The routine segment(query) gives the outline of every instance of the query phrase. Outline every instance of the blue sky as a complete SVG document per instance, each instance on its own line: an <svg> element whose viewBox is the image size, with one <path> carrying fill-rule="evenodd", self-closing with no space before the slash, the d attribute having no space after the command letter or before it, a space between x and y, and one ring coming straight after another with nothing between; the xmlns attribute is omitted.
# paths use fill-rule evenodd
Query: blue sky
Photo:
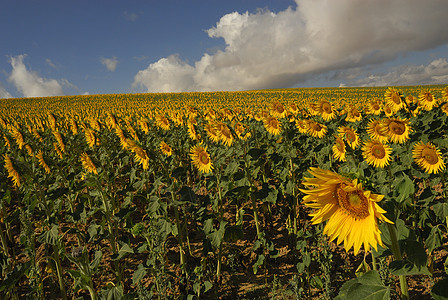
<svg viewBox="0 0 448 300"><path fill-rule="evenodd" d="M444 0L332 0L236 0L170 1L134 0L130 1L2 0L0 15L1 28L0 67L0 98L87 94L239 90L293 87L412 85L419 84L448 84L448 1Z"/></svg>

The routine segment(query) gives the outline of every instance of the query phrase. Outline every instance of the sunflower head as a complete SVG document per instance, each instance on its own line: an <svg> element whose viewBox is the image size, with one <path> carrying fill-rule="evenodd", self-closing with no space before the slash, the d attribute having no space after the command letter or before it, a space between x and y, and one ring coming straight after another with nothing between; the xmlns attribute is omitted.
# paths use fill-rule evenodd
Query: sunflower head
<svg viewBox="0 0 448 300"><path fill-rule="evenodd" d="M287 115L287 111L282 103L278 102L279 101L274 101L271 105L271 107L270 111L271 115L277 118L282 118L286 116Z"/></svg>
<svg viewBox="0 0 448 300"><path fill-rule="evenodd" d="M207 152L207 148L205 145L204 147L200 145L194 145L190 150L190 156L194 166L201 172L204 173L209 173L213 168L210 156Z"/></svg>
<svg viewBox="0 0 448 300"><path fill-rule="evenodd" d="M388 137L388 140L394 143L400 143L400 144L405 142L409 139L409 135L412 130L407 119L393 118L389 118L382 120L381 126L381 130L382 134Z"/></svg>
<svg viewBox="0 0 448 300"><path fill-rule="evenodd" d="M426 111L432 110L433 107L436 106L437 102L435 98L430 91L424 91L420 93L418 98L419 104L419 106L423 107Z"/></svg>
<svg viewBox="0 0 448 300"><path fill-rule="evenodd" d="M339 161L343 161L342 162L346 161L346 149L344 141L339 137L336 137L335 143L332 148L333 153L333 157Z"/></svg>
<svg viewBox="0 0 448 300"><path fill-rule="evenodd" d="M312 120L310 120L309 119L307 129L308 127L308 132L311 136L315 137L320 138L324 137L327 132L327 126L324 125Z"/></svg>
<svg viewBox="0 0 448 300"><path fill-rule="evenodd" d="M324 233L328 235L331 241L337 239L338 244L344 242L344 246L347 251L353 247L356 256L363 244L365 251L369 251L371 246L376 249L378 245L383 246L381 238L381 232L378 227L378 219L386 222L393 223L384 216L385 211L377 204L384 196L375 194L363 189L362 185L358 183L357 179L351 180L331 171L318 168L310 168L309 173L315 177L304 178L303 185L311 189L299 189L307 195L303 198L304 204L317 210L310 214L312 224L316 224L328 221L324 229Z"/></svg>
<svg viewBox="0 0 448 300"><path fill-rule="evenodd" d="M172 154L172 148L164 141L163 140L160 144L160 149L164 155L165 154L167 156L171 156Z"/></svg>
<svg viewBox="0 0 448 300"><path fill-rule="evenodd" d="M82 165L87 171L91 173L98 174L97 168L96 167L93 162L89 156L86 152L85 152L81 154L80 158Z"/></svg>
<svg viewBox="0 0 448 300"><path fill-rule="evenodd" d="M385 143L388 141L388 137L382 133L381 127L382 128L380 120L371 119L367 125L367 126L366 130L370 138L370 139L381 142L381 143Z"/></svg>
<svg viewBox="0 0 448 300"><path fill-rule="evenodd" d="M386 166L390 163L392 150L389 146L382 143L378 141L371 140L365 142L362 148L362 154L364 158L369 165L373 165L375 167L380 167L382 168Z"/></svg>
<svg viewBox="0 0 448 300"><path fill-rule="evenodd" d="M430 174L433 173L435 174L444 169L445 169L445 164L442 158L440 150L435 147L432 143L428 142L429 143L424 143L420 141L414 147L412 151L413 156L414 160L425 172Z"/></svg>
<svg viewBox="0 0 448 300"><path fill-rule="evenodd" d="M279 120L277 118L268 116L264 120L264 126L269 133L273 135L279 135L281 132L281 124Z"/></svg>
<svg viewBox="0 0 448 300"><path fill-rule="evenodd" d="M359 140L359 136L353 128L346 126L342 126L338 128L338 130L339 136L344 139L351 148L354 149L359 146L360 142Z"/></svg>
<svg viewBox="0 0 448 300"><path fill-rule="evenodd" d="M400 91L394 88L389 87L387 91L385 93L385 98L386 102L390 108L394 113L398 111L406 106L404 97Z"/></svg>

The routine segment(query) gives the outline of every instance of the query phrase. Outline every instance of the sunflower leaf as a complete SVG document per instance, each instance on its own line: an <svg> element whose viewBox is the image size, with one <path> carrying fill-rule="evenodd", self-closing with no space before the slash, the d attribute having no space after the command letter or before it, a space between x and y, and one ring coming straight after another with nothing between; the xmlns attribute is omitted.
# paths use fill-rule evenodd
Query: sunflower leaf
<svg viewBox="0 0 448 300"><path fill-rule="evenodd" d="M378 271L372 270L365 273L361 276L357 278L350 280L343 284L338 295L335 299L339 300L350 299L364 299L377 300L390 299L390 287L385 286L381 280Z"/></svg>

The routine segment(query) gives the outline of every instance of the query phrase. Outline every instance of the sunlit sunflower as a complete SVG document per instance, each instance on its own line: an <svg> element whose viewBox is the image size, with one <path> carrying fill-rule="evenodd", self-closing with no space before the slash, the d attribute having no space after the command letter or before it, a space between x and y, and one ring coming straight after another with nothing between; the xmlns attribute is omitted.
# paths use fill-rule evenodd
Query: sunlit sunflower
<svg viewBox="0 0 448 300"><path fill-rule="evenodd" d="M87 171L91 173L98 174L96 166L94 164L88 154L84 152L84 153L81 154L80 158L82 165Z"/></svg>
<svg viewBox="0 0 448 300"><path fill-rule="evenodd" d="M388 137L382 133L381 127L382 128L380 120L371 119L367 125L366 130L370 138L370 139L381 142L381 143L385 143L388 141Z"/></svg>
<svg viewBox="0 0 448 300"><path fill-rule="evenodd" d="M435 174L444 169L445 169L445 164L442 158L440 150L435 147L432 143L428 142L429 143L424 143L420 141L414 146L412 152L414 160L425 172L430 174L433 173Z"/></svg>
<svg viewBox="0 0 448 300"><path fill-rule="evenodd" d="M14 166L10 157L5 154L4 157L4 166L5 168L8 172L8 177L12 179L13 183L18 187L22 186L21 185L20 177L19 174L14 167Z"/></svg>
<svg viewBox="0 0 448 300"><path fill-rule="evenodd" d="M128 144L130 144L130 150L135 154L135 159L142 165L144 170L147 170L149 166L149 158L145 150L135 143L136 142L130 143L128 140Z"/></svg>
<svg viewBox="0 0 448 300"><path fill-rule="evenodd" d="M362 147L362 154L364 158L369 165L373 165L375 167L379 167L383 168L389 164L391 159L391 154L392 150L391 147L378 141L370 140L366 141Z"/></svg>
<svg viewBox="0 0 448 300"><path fill-rule="evenodd" d="M239 139L246 140L251 137L251 134L248 130L246 133L246 128L242 123L238 122L234 125L235 134L236 133Z"/></svg>
<svg viewBox="0 0 448 300"><path fill-rule="evenodd" d="M61 160L63 157L63 153L60 148L59 144L56 142L53 143L54 149L60 158Z"/></svg>
<svg viewBox="0 0 448 300"><path fill-rule="evenodd" d="M371 101L370 101L367 106L366 111L369 114L378 115L380 114L382 110L382 106L380 101L379 99L375 99Z"/></svg>
<svg viewBox="0 0 448 300"><path fill-rule="evenodd" d="M442 96L444 100L448 101L448 86L446 86L446 87L442 89Z"/></svg>
<svg viewBox="0 0 448 300"><path fill-rule="evenodd" d="M193 140L198 140L200 138L196 131L195 127L192 123L188 123L188 136Z"/></svg>
<svg viewBox="0 0 448 300"><path fill-rule="evenodd" d="M337 245L344 241L344 247L347 252L353 247L356 256L363 244L366 252L372 247L377 250L378 245L383 246L381 238L381 232L378 226L378 219L386 222L393 223L384 216L386 212L377 203L385 196L375 194L363 189L361 184L355 179L352 181L336 173L318 168L310 168L309 173L315 177L311 178L305 178L304 185L312 188L308 189L299 189L307 195L302 199L306 206L317 209L316 211L310 214L312 224L317 224L328 221L324 228L324 233L330 237L330 241L337 239Z"/></svg>
<svg viewBox="0 0 448 300"><path fill-rule="evenodd" d="M49 126L52 131L56 131L56 121L55 117L52 113L48 113L48 116L47 117Z"/></svg>
<svg viewBox="0 0 448 300"><path fill-rule="evenodd" d="M335 143L332 148L333 153L333 157L339 161L343 161L342 162L346 161L346 149L344 141L339 137L336 137Z"/></svg>
<svg viewBox="0 0 448 300"><path fill-rule="evenodd" d="M324 125L312 120L310 120L309 119L307 129L308 127L308 132L311 136L315 137L320 138L324 137L327 132L327 126Z"/></svg>
<svg viewBox="0 0 448 300"><path fill-rule="evenodd" d="M348 122L356 122L362 120L362 116L358 109L354 106L353 106L348 109L346 119L344 119Z"/></svg>
<svg viewBox="0 0 448 300"><path fill-rule="evenodd" d="M273 135L279 135L281 132L281 124L279 120L277 118L273 117L266 117L263 122L264 124L264 126L269 133Z"/></svg>
<svg viewBox="0 0 448 300"><path fill-rule="evenodd" d="M207 135L213 142L218 143L220 140L220 138L216 122L214 120L210 120L209 123L205 124L204 126L205 132L206 130Z"/></svg>
<svg viewBox="0 0 448 300"><path fill-rule="evenodd" d="M25 145L24 139L22 133L16 128L18 127L12 126L10 130L10 131L13 136L15 140L17 145L18 145L19 149L22 149Z"/></svg>
<svg viewBox="0 0 448 300"><path fill-rule="evenodd" d="M29 155L29 156L33 157L34 155L34 154L33 150L29 144L27 144L26 143L25 148L27 151Z"/></svg>
<svg viewBox="0 0 448 300"><path fill-rule="evenodd" d="M88 119L90 120L89 121L90 127L96 131L100 131L101 129L101 127L99 123L96 119L97 118L92 117Z"/></svg>
<svg viewBox="0 0 448 300"><path fill-rule="evenodd" d="M160 144L160 149L164 155L171 156L172 154L172 148L164 141L163 140Z"/></svg>
<svg viewBox="0 0 448 300"><path fill-rule="evenodd" d="M287 111L283 105L283 104L277 101L274 101L271 105L271 107L270 112L273 117L278 118L282 118L286 116L287 115Z"/></svg>
<svg viewBox="0 0 448 300"><path fill-rule="evenodd" d="M5 141L5 146L9 149L11 149L11 144L7 136L5 135L3 135L3 137Z"/></svg>
<svg viewBox="0 0 448 300"><path fill-rule="evenodd" d="M92 148L95 146L96 142L96 138L93 130L89 128L88 128L84 130L85 134L85 139L89 147Z"/></svg>
<svg viewBox="0 0 448 300"><path fill-rule="evenodd" d="M163 115L161 114L157 114L155 118L155 122L156 126L166 131L170 130L170 123L168 119Z"/></svg>
<svg viewBox="0 0 448 300"><path fill-rule="evenodd" d="M300 119L296 119L295 123L296 127L299 131L301 133L307 133L308 131L308 124L306 120Z"/></svg>
<svg viewBox="0 0 448 300"><path fill-rule="evenodd" d="M297 115L299 111L299 110L296 104L294 103L290 103L288 107L288 109L293 115Z"/></svg>
<svg viewBox="0 0 448 300"><path fill-rule="evenodd" d="M78 132L78 127L76 122L72 117L70 120L70 128L72 132L73 135L76 135Z"/></svg>
<svg viewBox="0 0 448 300"><path fill-rule="evenodd" d="M217 122L215 126L216 126L216 131L222 143L227 146L231 146L234 140L232 133L227 125L221 122Z"/></svg>
<svg viewBox="0 0 448 300"><path fill-rule="evenodd" d="M402 93L398 90L394 88L389 87L384 96L387 104L388 104L393 113L394 113L405 107L406 107L405 101L404 101Z"/></svg>
<svg viewBox="0 0 448 300"><path fill-rule="evenodd" d="M428 110L426 111L432 110L433 107L436 106L437 102L433 95L432 95L430 91L423 91L425 92L421 92L418 97L419 105L423 107L423 109Z"/></svg>
<svg viewBox="0 0 448 300"><path fill-rule="evenodd" d="M388 137L388 140L394 143L404 143L409 139L409 135L412 129L407 119L392 118L382 119L381 126L381 131L384 135Z"/></svg>
<svg viewBox="0 0 448 300"><path fill-rule="evenodd" d="M336 110L335 110L333 105L328 101L324 100L319 100L317 104L321 115L324 121L328 121L334 119L336 116Z"/></svg>
<svg viewBox="0 0 448 300"><path fill-rule="evenodd" d="M344 139L351 148L354 149L359 146L360 143L358 134L356 132L353 128L346 126L340 126L338 129L339 136Z"/></svg>
<svg viewBox="0 0 448 300"><path fill-rule="evenodd" d="M62 136L60 132L58 131L53 131L53 135L54 135L58 143L59 147L61 151L61 152L65 153L65 144L64 144Z"/></svg>
<svg viewBox="0 0 448 300"><path fill-rule="evenodd" d="M207 146L195 145L190 150L190 156L192 161L194 165L200 172L205 173L209 173L213 168L210 156L207 152Z"/></svg>
<svg viewBox="0 0 448 300"><path fill-rule="evenodd" d="M390 117L394 115L394 111L392 110L390 105L386 103L383 107L383 110L386 116L389 117Z"/></svg>
<svg viewBox="0 0 448 300"><path fill-rule="evenodd" d="M444 104L440 106L440 108L447 116L448 114L448 102L445 102Z"/></svg>
<svg viewBox="0 0 448 300"><path fill-rule="evenodd" d="M45 161L43 156L43 152L40 150L36 156L38 160L40 165L45 169L46 173L51 173L51 170L47 163Z"/></svg>

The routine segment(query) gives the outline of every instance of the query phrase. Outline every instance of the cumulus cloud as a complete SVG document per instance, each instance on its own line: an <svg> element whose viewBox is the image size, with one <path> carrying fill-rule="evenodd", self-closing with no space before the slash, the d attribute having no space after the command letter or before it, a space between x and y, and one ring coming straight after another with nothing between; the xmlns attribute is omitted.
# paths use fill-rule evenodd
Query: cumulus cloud
<svg viewBox="0 0 448 300"><path fill-rule="evenodd" d="M25 97L40 97L49 96L64 95L62 86L71 84L65 80L47 79L42 77L32 70L28 70L23 61L26 55L18 55L10 58L10 63L12 67L12 71L8 79L17 89Z"/></svg>
<svg viewBox="0 0 448 300"><path fill-rule="evenodd" d="M389 72L375 75L371 75L367 77L350 81L345 85L352 86L381 86L412 85L435 84L448 84L448 61L442 57L438 59L434 60L426 66L422 65L409 65L399 66L392 69Z"/></svg>
<svg viewBox="0 0 448 300"><path fill-rule="evenodd" d="M211 54L205 53L200 60L191 65L174 55L158 60L136 74L134 78L133 87L139 87L150 92L173 91L247 90L248 89L289 87L304 81L316 74L378 64L394 59L403 53L430 49L448 42L448 19L445 14L448 9L448 2L444 0L379 0L375 1L353 0L296 0L296 6L277 13L266 10L260 10L253 14L235 12L225 15L211 28L207 30L209 38L223 38L226 47Z"/></svg>
<svg viewBox="0 0 448 300"><path fill-rule="evenodd" d="M118 63L118 61L116 57L108 58L102 58L104 57L100 58L101 63L106 66L107 70L113 72L115 71Z"/></svg>
<svg viewBox="0 0 448 300"><path fill-rule="evenodd" d="M13 97L12 96L0 83L0 99L9 98Z"/></svg>

